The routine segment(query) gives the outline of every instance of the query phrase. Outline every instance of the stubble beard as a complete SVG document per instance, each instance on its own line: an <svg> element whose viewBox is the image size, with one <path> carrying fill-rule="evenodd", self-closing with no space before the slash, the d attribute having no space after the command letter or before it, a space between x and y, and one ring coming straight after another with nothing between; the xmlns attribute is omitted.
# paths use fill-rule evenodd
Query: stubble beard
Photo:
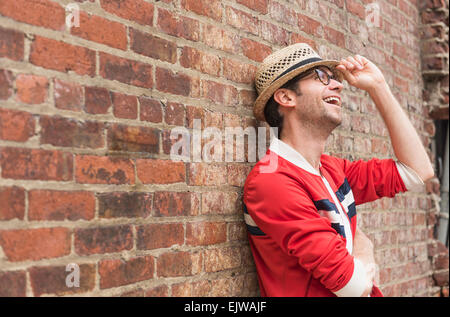
<svg viewBox="0 0 450 317"><path fill-rule="evenodd" d="M299 114L299 118L303 125L310 131L315 134L321 135L325 137L328 137L334 129L338 127L342 122L342 118L341 109L331 109L326 105L324 101L320 100L315 101L307 104L311 105L303 108L303 114Z"/></svg>

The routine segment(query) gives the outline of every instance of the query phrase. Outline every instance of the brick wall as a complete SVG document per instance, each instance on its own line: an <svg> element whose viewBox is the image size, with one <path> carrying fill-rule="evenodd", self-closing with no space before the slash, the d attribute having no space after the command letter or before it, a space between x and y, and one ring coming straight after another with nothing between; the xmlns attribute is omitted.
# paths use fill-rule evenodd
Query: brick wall
<svg viewBox="0 0 450 317"><path fill-rule="evenodd" d="M449 40L448 27L449 5L448 1L440 0L433 0L420 2L420 13L422 25L421 38L422 66L422 74L424 81L423 95L424 105L427 110L430 119L425 121L425 128L431 136L435 136L436 130L433 120L446 120L448 126L449 112ZM444 296L448 297L449 287L449 257L448 248L438 240L433 239L436 234L435 226L438 226L439 209L437 203L434 208L430 209L427 216L427 224L430 229L428 251L433 271L433 280L435 284L434 291L434 296ZM428 192L437 200L439 200L440 192L439 182L437 178L429 182L428 187Z"/></svg>
<svg viewBox="0 0 450 317"><path fill-rule="evenodd" d="M1 0L0 8L0 296L80 295L117 296L258 296L257 278L247 240L241 208L242 185L254 162L173 161L170 156L172 128L181 126L194 133L195 119L201 120L201 127L215 127L222 131L227 127L257 127L251 108L255 97L252 81L257 64L275 49L300 41L309 42L323 57L336 58L358 53L372 60L382 69L398 100L408 113L428 149L433 135L427 128L428 119L423 97L424 84L421 73L419 0L378 0L379 24L366 22L368 1L348 0L225 0L59 0ZM425 190L417 194L408 193L362 206L359 210L359 224L374 242L381 271L381 287L386 296L432 296L437 292L433 282L433 262L428 245L433 238L426 220L436 203ZM387 131L372 102L366 94L346 85L343 123L328 140L327 153L351 159L393 156ZM73 2L80 7L79 27L67 28L65 7ZM74 272L65 268L73 262L79 267L80 286L68 287L67 277Z"/></svg>

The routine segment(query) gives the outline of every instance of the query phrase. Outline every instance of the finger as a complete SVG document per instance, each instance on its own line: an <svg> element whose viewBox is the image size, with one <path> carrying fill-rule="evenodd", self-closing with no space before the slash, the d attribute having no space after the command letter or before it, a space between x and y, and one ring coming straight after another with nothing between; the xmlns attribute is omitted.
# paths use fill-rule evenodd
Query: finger
<svg viewBox="0 0 450 317"><path fill-rule="evenodd" d="M364 67L366 63L364 63L360 55L356 55L354 56L355 60L357 60L362 67Z"/></svg>
<svg viewBox="0 0 450 317"><path fill-rule="evenodd" d="M362 61L362 65L365 66L368 62L369 64L369 60L363 56L361 55L355 55L358 56L361 61Z"/></svg>
<svg viewBox="0 0 450 317"><path fill-rule="evenodd" d="M351 84L355 81L355 77L351 74L350 70L344 65L346 64L339 64L339 65L335 67L339 70L340 70L343 75L344 79Z"/></svg>
<svg viewBox="0 0 450 317"><path fill-rule="evenodd" d="M361 55L356 54L355 57L355 58L361 65L362 66L363 66L367 63L364 63L364 62Z"/></svg>
<svg viewBox="0 0 450 317"><path fill-rule="evenodd" d="M342 65L343 63L347 69L352 70L353 70L353 69L355 66L346 59L342 59L341 61Z"/></svg>
<svg viewBox="0 0 450 317"><path fill-rule="evenodd" d="M361 69L363 68L362 65L351 56L350 56L346 59L349 60L356 68Z"/></svg>
<svg viewBox="0 0 450 317"><path fill-rule="evenodd" d="M353 70L355 66L349 61L346 59L342 59L341 62L348 70Z"/></svg>

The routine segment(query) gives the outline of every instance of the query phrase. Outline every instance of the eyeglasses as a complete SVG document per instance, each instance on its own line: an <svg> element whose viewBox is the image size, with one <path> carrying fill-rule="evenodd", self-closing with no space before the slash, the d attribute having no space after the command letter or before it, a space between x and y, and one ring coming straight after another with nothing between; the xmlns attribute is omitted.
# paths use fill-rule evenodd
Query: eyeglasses
<svg viewBox="0 0 450 317"><path fill-rule="evenodd" d="M314 71L317 75L320 81L325 85L329 85L331 79L335 80L341 83L342 82L337 75L333 73L331 75L324 71L318 68L315 68Z"/></svg>

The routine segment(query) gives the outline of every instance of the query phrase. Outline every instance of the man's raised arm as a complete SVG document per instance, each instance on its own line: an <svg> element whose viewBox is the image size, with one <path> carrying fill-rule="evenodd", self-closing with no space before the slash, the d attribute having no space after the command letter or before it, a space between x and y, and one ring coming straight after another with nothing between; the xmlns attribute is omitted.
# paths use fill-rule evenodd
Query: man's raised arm
<svg viewBox="0 0 450 317"><path fill-rule="evenodd" d="M364 57L356 54L353 58L350 56L346 59L341 60L341 64L336 67L343 72L345 79L353 86L367 91L374 102L384 121L388 130L395 155L400 162L415 171L422 181L426 181L430 179L434 176L434 172L430 160L418 134L398 102L393 95L383 75L376 65L371 62Z"/></svg>

